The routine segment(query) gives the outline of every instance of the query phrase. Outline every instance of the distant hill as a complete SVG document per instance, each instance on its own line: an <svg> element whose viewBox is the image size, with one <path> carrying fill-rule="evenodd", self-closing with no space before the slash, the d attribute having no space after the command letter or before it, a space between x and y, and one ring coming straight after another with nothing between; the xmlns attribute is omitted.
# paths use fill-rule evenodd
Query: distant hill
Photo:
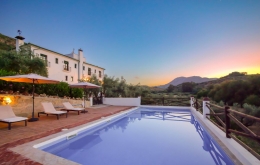
<svg viewBox="0 0 260 165"><path fill-rule="evenodd" d="M156 86L159 88L164 88L164 89L168 87L171 84L175 86L176 86L185 82L190 82L199 83L206 82L214 80L217 80L217 78L209 78L203 77L203 78L199 76L194 76L190 77L178 77L174 79L170 82L164 85Z"/></svg>
<svg viewBox="0 0 260 165"><path fill-rule="evenodd" d="M15 39L4 35L0 33L0 49L3 50L11 50L15 49L16 40Z"/></svg>
<svg viewBox="0 0 260 165"><path fill-rule="evenodd" d="M203 88L208 86L211 85L219 84L226 81L231 81L242 80L246 80L252 76L258 75L260 74L253 74L247 75L247 73L245 72L240 72L238 75L238 72L233 72L228 75L215 80L199 83L198 82L197 86Z"/></svg>

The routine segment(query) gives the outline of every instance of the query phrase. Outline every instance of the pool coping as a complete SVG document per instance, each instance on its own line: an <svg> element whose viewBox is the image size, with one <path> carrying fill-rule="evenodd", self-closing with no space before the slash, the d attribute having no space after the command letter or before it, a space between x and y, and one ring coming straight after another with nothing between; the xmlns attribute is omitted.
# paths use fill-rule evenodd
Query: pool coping
<svg viewBox="0 0 260 165"><path fill-rule="evenodd" d="M34 147L40 147L39 144L50 140L59 137L63 136L64 137L68 134L72 134L76 131L80 129L93 126L103 122L106 120L110 120L117 117L135 110L141 107L154 107L170 109L175 108L181 109L185 109L185 110L189 109L199 122L207 131L217 142L230 158L236 165L241 165L260 164L260 161L243 147L237 142L233 139L229 139L225 137L225 133L222 131L210 121L207 119L203 118L203 115L192 107L162 106L141 106L132 108L120 112L116 114L101 118L97 120L75 127L68 130L57 133L35 140L31 142L20 145L9 149L12 151L32 160L43 164L56 165L61 165L65 164L70 165L78 165L78 163L65 159L49 153L43 151Z"/></svg>
<svg viewBox="0 0 260 165"><path fill-rule="evenodd" d="M198 111L196 111L196 109L192 107L190 107L190 109L192 113L197 119L203 127L205 127L207 131L217 142L220 146L230 158L236 165L255 165L260 164L260 160L259 160L247 150L236 141L234 139L230 138L226 138L226 134L215 125L209 120L203 117L203 115Z"/></svg>
<svg viewBox="0 0 260 165"><path fill-rule="evenodd" d="M236 141L234 139L230 138L226 138L226 134L210 121L210 120L203 118L203 115L193 107L183 107L175 106L174 105L174 108L183 109L190 109L191 112L196 118L199 122L214 139L220 146L233 162L237 165L256 165L260 164L260 160L259 160L247 150ZM173 108L172 106L146 106L139 106L141 107L151 107L170 108L168 109Z"/></svg>
<svg viewBox="0 0 260 165"><path fill-rule="evenodd" d="M99 119L82 125L63 131L44 137L15 147L13 148L9 148L9 150L10 150L38 163L52 165L65 165L63 164L70 165L79 165L79 163L74 162L64 158L48 153L39 149L40 148L34 148L38 145L47 141L55 139L55 138L64 136L67 134L71 134L79 129L80 129L94 125L98 124L107 120L110 120L117 117L135 110L139 107L135 107L124 111L122 111L116 114L111 115L106 117L102 117Z"/></svg>

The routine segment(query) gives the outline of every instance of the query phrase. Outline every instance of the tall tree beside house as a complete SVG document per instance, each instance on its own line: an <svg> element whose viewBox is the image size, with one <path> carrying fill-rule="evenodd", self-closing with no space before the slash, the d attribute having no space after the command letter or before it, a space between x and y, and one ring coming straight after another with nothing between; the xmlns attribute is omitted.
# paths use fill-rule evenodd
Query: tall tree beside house
<svg viewBox="0 0 260 165"><path fill-rule="evenodd" d="M122 97L126 97L129 93L127 86L127 84L124 78L122 77L121 79L112 77L108 77L106 74L103 79L103 85L102 83L103 93L108 97L117 97L121 96Z"/></svg>
<svg viewBox="0 0 260 165"><path fill-rule="evenodd" d="M116 91L118 94L118 96L122 97L126 97L127 95L127 91L128 87L126 81L122 76L117 86L116 87Z"/></svg>
<svg viewBox="0 0 260 165"><path fill-rule="evenodd" d="M127 84L126 80L122 77L120 78L122 79L112 77L108 77L106 74L103 79L102 88L102 90L106 97L120 97L118 96L125 97L136 97L140 96L144 97L150 94L150 88L146 86L143 86L139 84L134 85L132 84Z"/></svg>
<svg viewBox="0 0 260 165"><path fill-rule="evenodd" d="M105 96L110 97L119 97L117 96L116 95L116 87L118 83L119 79L115 79L114 77L109 77L106 75L104 75L102 87L104 89L102 90L105 95Z"/></svg>
<svg viewBox="0 0 260 165"><path fill-rule="evenodd" d="M89 88L88 90L88 87L85 91L87 95L91 95L89 94L95 95L93 96L97 98L98 97L98 93L101 92L101 88ZM86 81L96 85L101 86L101 84L102 82L98 79L96 75L95 74L93 75ZM85 82L85 80L81 79L80 82Z"/></svg>
<svg viewBox="0 0 260 165"><path fill-rule="evenodd" d="M25 74L34 73L47 77L48 75L48 71L46 67L46 65L44 61L38 57L33 56L31 50L24 46L25 47L21 48L21 51L17 52L13 50L10 51L0 50L0 69L5 70L9 72L13 72L17 74Z"/></svg>

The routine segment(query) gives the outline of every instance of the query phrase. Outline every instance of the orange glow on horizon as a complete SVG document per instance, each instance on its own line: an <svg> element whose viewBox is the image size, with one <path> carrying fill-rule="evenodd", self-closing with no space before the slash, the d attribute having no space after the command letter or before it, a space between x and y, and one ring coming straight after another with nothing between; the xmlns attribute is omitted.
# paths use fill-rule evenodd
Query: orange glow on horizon
<svg viewBox="0 0 260 165"><path fill-rule="evenodd" d="M211 78L219 78L225 76L226 76L231 73L236 71L239 72L247 72L247 75L256 74L260 74L260 67L256 66L258 67L252 67L236 69L237 68L231 69L226 69L223 71L216 72L212 74L208 75L200 75L196 74L188 76L183 75L183 77L197 76ZM169 75L166 77L150 77L146 79L142 79L144 80L139 83L142 85L155 86L164 85L170 82L174 79L182 76L171 77L170 78ZM133 84L135 84L134 82Z"/></svg>
<svg viewBox="0 0 260 165"><path fill-rule="evenodd" d="M242 72L247 72L248 75L253 74L260 74L260 67L252 67L248 68L244 68L231 70L229 72L225 71L222 71L208 76L208 78L219 78L225 76L226 76L230 73L235 72L233 71Z"/></svg>

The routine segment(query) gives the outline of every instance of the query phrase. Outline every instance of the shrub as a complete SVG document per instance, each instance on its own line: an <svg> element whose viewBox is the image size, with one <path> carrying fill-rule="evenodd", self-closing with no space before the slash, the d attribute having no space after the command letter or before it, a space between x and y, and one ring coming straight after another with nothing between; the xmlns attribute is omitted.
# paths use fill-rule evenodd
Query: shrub
<svg viewBox="0 0 260 165"><path fill-rule="evenodd" d="M244 102L248 104L255 105L256 106L260 106L260 97L256 95L252 94L254 95L249 95L245 100Z"/></svg>
<svg viewBox="0 0 260 165"><path fill-rule="evenodd" d="M225 105L223 101L221 100L218 104L219 106L224 107Z"/></svg>

